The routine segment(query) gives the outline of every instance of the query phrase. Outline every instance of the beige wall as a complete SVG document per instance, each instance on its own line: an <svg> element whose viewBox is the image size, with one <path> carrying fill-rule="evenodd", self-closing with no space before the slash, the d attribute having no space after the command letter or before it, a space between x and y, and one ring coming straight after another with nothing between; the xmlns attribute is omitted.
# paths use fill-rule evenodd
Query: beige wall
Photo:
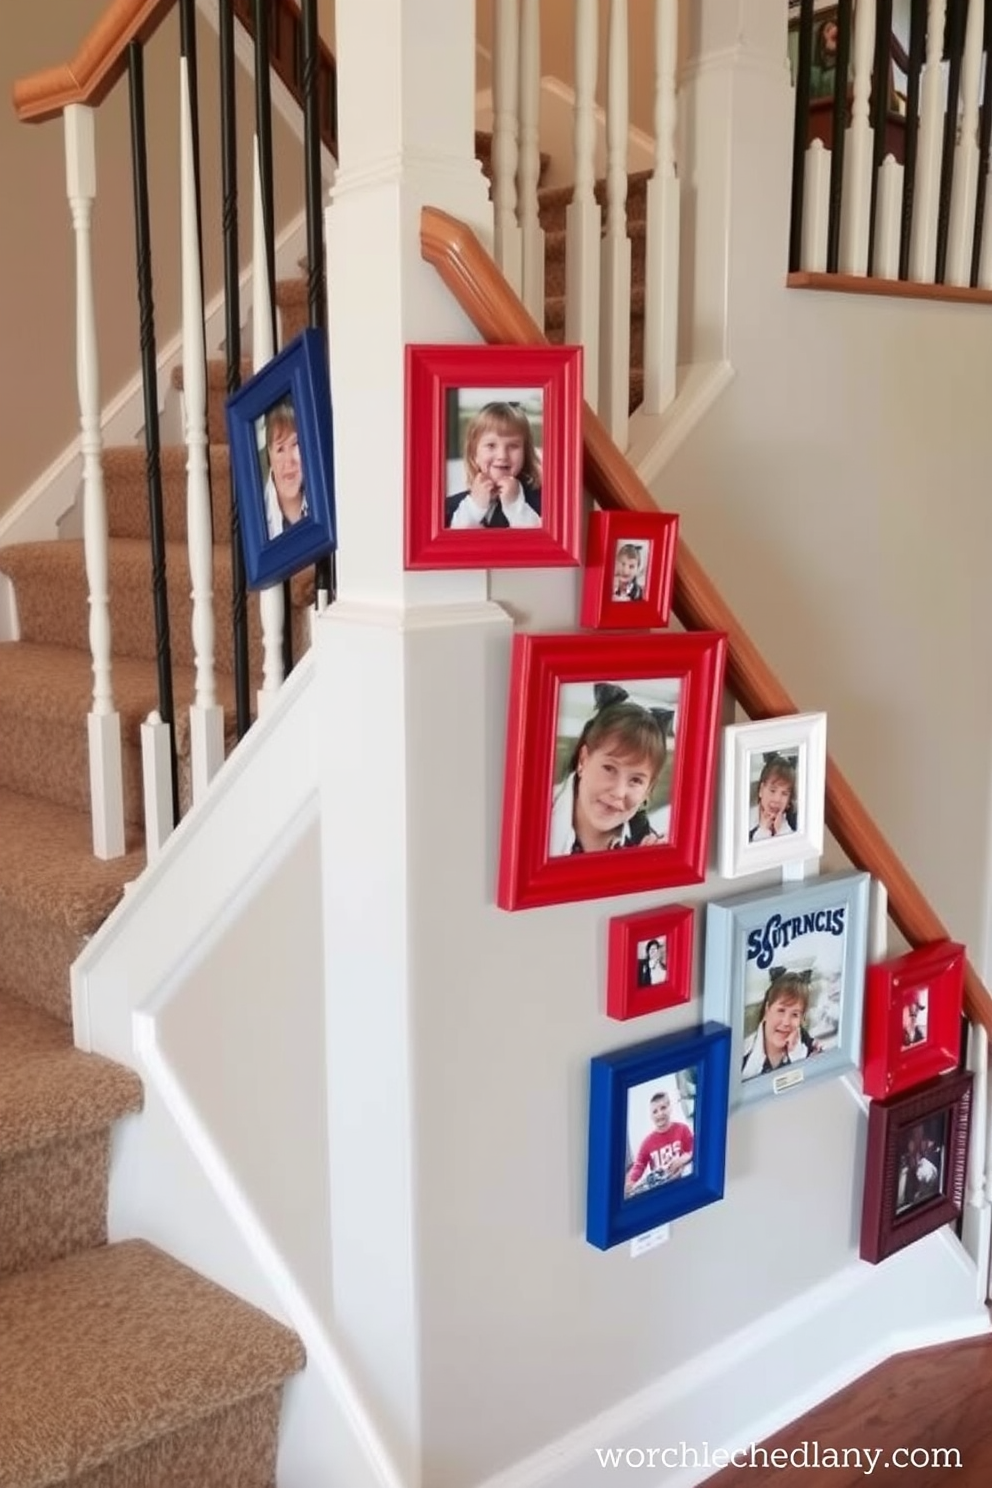
<svg viewBox="0 0 992 1488"><path fill-rule="evenodd" d="M58 0L58 26L52 26L50 7L12 6L4 17L4 44L0 51L0 90L8 101L0 115L0 177L8 207L0 217L0 395L18 435L7 443L0 512L6 510L75 437L78 430L74 351L74 256L65 182L62 124L20 125L9 101L15 79L72 57L105 6L107 0ZM99 109L97 124L98 193L93 222L101 401L103 406L138 373L139 348L127 85L124 79ZM160 350L178 331L180 314L178 254L178 18L173 12L145 49L145 83L157 344ZM214 31L200 18L198 30L205 289L208 300L221 289L222 277L217 44ZM273 121L276 231L302 209L302 149L279 116ZM246 263L249 240L251 83L242 72L237 101L241 140L239 156L241 259Z"/></svg>

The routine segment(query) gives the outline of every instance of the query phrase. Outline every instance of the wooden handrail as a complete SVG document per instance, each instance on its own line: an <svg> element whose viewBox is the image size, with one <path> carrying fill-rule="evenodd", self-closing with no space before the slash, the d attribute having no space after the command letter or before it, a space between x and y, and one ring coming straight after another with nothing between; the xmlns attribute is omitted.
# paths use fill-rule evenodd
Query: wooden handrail
<svg viewBox="0 0 992 1488"><path fill-rule="evenodd" d="M58 116L69 104L99 105L126 70L126 51L131 42L147 43L174 4L174 0L113 0L84 41L72 61L49 68L14 82L13 105L19 121L39 123ZM302 108L303 100L301 14L294 0L277 0L277 12L271 38L271 65ZM324 144L336 155L336 64L332 54L321 41L317 59L320 132ZM253 35L253 12L250 0L234 0L233 13L242 26Z"/></svg>
<svg viewBox="0 0 992 1488"><path fill-rule="evenodd" d="M523 345L547 340L469 226L429 206L421 214L421 254L435 268L477 330L488 342ZM949 933L832 758L827 758L825 824L853 865L871 874L887 887L889 916L912 947L948 938ZM800 712L799 708L768 665L681 537L678 543L672 609L685 629L725 631L728 641L727 684L752 721ZM654 512L658 505L587 402L583 412L584 486L602 508ZM992 1034L992 998L969 960L965 970L965 1005L968 1016Z"/></svg>

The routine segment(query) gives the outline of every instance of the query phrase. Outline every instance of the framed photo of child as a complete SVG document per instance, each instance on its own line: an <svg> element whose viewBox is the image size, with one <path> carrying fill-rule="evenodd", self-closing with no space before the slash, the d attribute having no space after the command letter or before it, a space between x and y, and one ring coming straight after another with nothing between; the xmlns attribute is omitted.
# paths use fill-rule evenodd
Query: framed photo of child
<svg viewBox="0 0 992 1488"><path fill-rule="evenodd" d="M822 1078L832 1077L856 1067L860 1061L870 879L867 873L849 872L822 875L799 886L785 885L706 904L704 992L704 1016L729 1023L732 1030L730 1097L731 1107L785 1094Z"/></svg>
<svg viewBox="0 0 992 1488"><path fill-rule="evenodd" d="M225 411L231 455L232 476L247 583L250 588L269 587L332 552L336 546L332 422L326 340L321 332L309 328L300 334L227 400Z"/></svg>
<svg viewBox="0 0 992 1488"><path fill-rule="evenodd" d="M885 1100L872 1101L869 1107L860 1243L860 1258L875 1265L926 1235L962 1217L973 1084L971 1072L959 1070L938 1077L913 1090Z"/></svg>
<svg viewBox="0 0 992 1488"><path fill-rule="evenodd" d="M406 348L406 440L405 563L408 569L578 566L580 562L582 511L582 348L542 345L536 347L452 345L411 345Z"/></svg>
<svg viewBox="0 0 992 1488"><path fill-rule="evenodd" d="M712 1022L592 1058L590 1066L589 1148L586 1239L603 1251L722 1198L725 1179L727 1119L727 1088L730 1030Z"/></svg>
<svg viewBox="0 0 992 1488"><path fill-rule="evenodd" d="M588 518L580 616L580 625L592 629L645 629L666 627L669 619L678 535L678 518L675 514L620 511L594 512Z"/></svg>
<svg viewBox="0 0 992 1488"><path fill-rule="evenodd" d="M717 738L727 639L721 632L628 635L518 634L513 637L497 904L508 910L702 882L706 872Z"/></svg>
<svg viewBox="0 0 992 1488"><path fill-rule="evenodd" d="M691 998L693 934L693 908L678 904L654 908L610 919L608 932L607 1016L619 1020L627 1020L682 1004Z"/></svg>
<svg viewBox="0 0 992 1488"><path fill-rule="evenodd" d="M826 713L797 714L724 729L721 764L721 803L719 819L718 868L721 877L732 878L819 856L823 853L826 753Z"/></svg>
<svg viewBox="0 0 992 1488"><path fill-rule="evenodd" d="M867 972L863 1069L863 1092L873 1099L884 1099L914 1087L938 1075L957 1068L960 1062L961 1016L964 984L965 946L947 939L912 950L895 958L870 965Z"/></svg>

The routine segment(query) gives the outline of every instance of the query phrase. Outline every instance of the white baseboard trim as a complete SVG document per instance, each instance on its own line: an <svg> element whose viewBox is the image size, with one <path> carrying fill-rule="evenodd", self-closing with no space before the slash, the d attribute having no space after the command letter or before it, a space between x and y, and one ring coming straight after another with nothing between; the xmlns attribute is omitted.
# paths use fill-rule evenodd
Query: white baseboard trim
<svg viewBox="0 0 992 1488"><path fill-rule="evenodd" d="M730 1452L740 1453L786 1426L884 1360L905 1351L989 1333L989 1311L975 1299L974 1270L955 1237L947 1230L930 1235L876 1267L854 1260L837 1274L716 1345L532 1456L487 1479L477 1488L602 1488L605 1474L637 1470L637 1481L647 1488L691 1488L728 1464ZM632 1453L611 1467L596 1454L612 1450ZM906 1298L912 1298L912 1316L908 1318Z"/></svg>
<svg viewBox="0 0 992 1488"><path fill-rule="evenodd" d="M644 483L651 489L654 480L735 376L735 370L729 361L686 365L678 369L676 398L669 408L661 415L646 415L638 408L629 421L627 457Z"/></svg>

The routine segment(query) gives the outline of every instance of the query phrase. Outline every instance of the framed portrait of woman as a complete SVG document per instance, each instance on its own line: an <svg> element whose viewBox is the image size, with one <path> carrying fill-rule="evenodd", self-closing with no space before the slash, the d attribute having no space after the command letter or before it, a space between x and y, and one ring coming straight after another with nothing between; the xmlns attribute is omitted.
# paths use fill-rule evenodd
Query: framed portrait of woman
<svg viewBox="0 0 992 1488"><path fill-rule="evenodd" d="M512 653L497 904L507 910L701 882L707 866L718 727L727 639L717 631L672 634L515 635Z"/></svg>

